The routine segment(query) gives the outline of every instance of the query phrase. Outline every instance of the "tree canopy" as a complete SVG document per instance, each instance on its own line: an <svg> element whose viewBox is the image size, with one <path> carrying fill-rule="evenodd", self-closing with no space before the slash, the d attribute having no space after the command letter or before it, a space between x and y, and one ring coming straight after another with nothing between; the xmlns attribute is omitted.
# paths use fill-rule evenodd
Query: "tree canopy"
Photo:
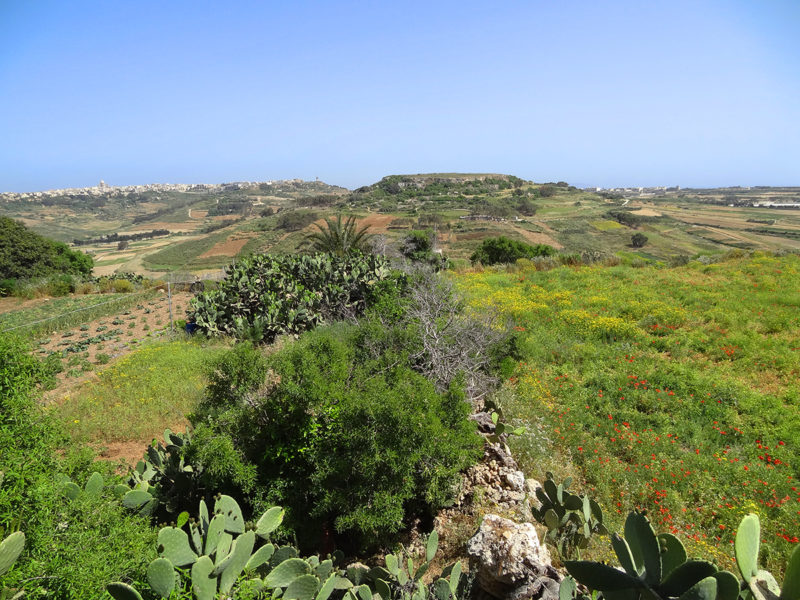
<svg viewBox="0 0 800 600"><path fill-rule="evenodd" d="M551 246L543 244L531 245L501 236L485 239L482 243L470 257L471 262L475 263L479 262L484 265L515 262L518 258L533 258L539 256L550 256L556 251Z"/></svg>
<svg viewBox="0 0 800 600"><path fill-rule="evenodd" d="M7 217L0 217L0 279L23 279L48 276L54 274L89 274L93 266L93 260L89 255L69 248L66 244L48 239L29 230L21 223Z"/></svg>

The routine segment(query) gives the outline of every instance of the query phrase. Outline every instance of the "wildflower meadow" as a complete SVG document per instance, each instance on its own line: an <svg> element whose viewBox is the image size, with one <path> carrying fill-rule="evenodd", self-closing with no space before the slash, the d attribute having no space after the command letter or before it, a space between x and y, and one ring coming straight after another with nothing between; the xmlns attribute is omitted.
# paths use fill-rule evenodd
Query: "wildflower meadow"
<svg viewBox="0 0 800 600"><path fill-rule="evenodd" d="M501 395L506 419L526 425L527 434L510 441L527 475L542 479L546 470L577 477L602 506L615 529L632 508L646 508L659 529L681 535L692 554L714 558L730 566L736 525L747 512L759 513L763 527L762 562L777 572L800 539L800 459L800 256L754 255L707 265L696 262L677 268L613 266L566 267L538 272L527 260L508 267L456 275L456 282L476 311L494 310L510 319L522 338L522 358Z"/></svg>

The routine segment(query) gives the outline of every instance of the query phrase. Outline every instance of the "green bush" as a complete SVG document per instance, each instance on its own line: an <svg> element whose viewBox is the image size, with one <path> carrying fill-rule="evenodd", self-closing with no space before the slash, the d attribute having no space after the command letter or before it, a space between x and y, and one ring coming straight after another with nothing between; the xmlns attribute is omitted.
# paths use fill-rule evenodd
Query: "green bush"
<svg viewBox="0 0 800 600"><path fill-rule="evenodd" d="M46 291L50 296L57 297L65 296L74 292L76 288L76 283L74 278L67 274L50 276L45 287Z"/></svg>
<svg viewBox="0 0 800 600"><path fill-rule="evenodd" d="M359 255L340 257L324 254L313 255L289 256L255 255L238 261L216 290L205 292L192 300L189 316L207 335L231 335L239 338L270 342L278 335L285 333L298 333L312 328L326 320L357 316L370 304L376 301L384 288L377 284L385 280L399 280L403 277L393 276L386 259L371 255L365 256Z"/></svg>
<svg viewBox="0 0 800 600"><path fill-rule="evenodd" d="M60 485L51 474L47 479L43 479L30 491L35 511L20 524L29 541L21 558L3 582L12 587L20 587L28 591L26 597L77 598L103 598L105 584L122 578L143 578L147 564L154 556L155 533L145 518L132 515L111 495L93 496L84 493L79 499L67 500Z"/></svg>
<svg viewBox="0 0 800 600"><path fill-rule="evenodd" d="M71 250L66 244L45 238L28 230L23 224L7 217L0 217L0 279L27 279L48 276L52 274L66 274L87 275L92 271L93 261L91 257L81 252Z"/></svg>
<svg viewBox="0 0 800 600"><path fill-rule="evenodd" d="M129 293L134 291L134 284L130 281L122 279L123 280L116 280L112 281L111 286L115 293Z"/></svg>
<svg viewBox="0 0 800 600"><path fill-rule="evenodd" d="M408 360L395 360L382 351L375 357L363 349L364 337L358 326L338 324L313 331L265 360L275 374L273 385L265 390L262 381L242 377L240 369L225 381L248 379L248 391L227 384L213 386L192 419L199 432L190 448L195 453L191 460L210 460L208 454L200 456L204 445L216 444L221 462L219 488L247 481L241 476L251 464L256 468L258 487L265 490L264 498L247 498L254 508L264 508L259 502L280 502L289 509L288 523L307 541L327 522L365 544L376 543L401 530L411 514L429 514L447 504L459 479L459 472L478 458L482 442L468 418L469 407L456 384L444 394L437 394L432 383L406 365ZM216 466L204 461L205 474ZM208 489L216 489L216 481L207 481ZM241 364L239 358L230 360L225 364ZM231 351L247 354L251 349Z"/></svg>
<svg viewBox="0 0 800 600"><path fill-rule="evenodd" d="M534 246L501 236L494 238L486 238L470 257L471 263L480 263L486 266L501 263L512 263L521 258L526 258L530 259L541 256L550 256L556 252L552 247L544 244L538 244Z"/></svg>
<svg viewBox="0 0 800 600"><path fill-rule="evenodd" d="M55 369L54 365L44 366L31 356L21 340L4 334L0 339L0 470L3 474L0 486L0 538L4 530L17 529L24 531L27 540L25 550L3 581L6 586L25 589L30 597L82 598L102 598L104 585L111 580L143 574L153 537L150 526L141 519L126 515L121 505L106 498L88 498L77 503L67 502L57 475L62 472L83 480L93 468L91 453L86 449L70 449L63 433L48 416L42 412L32 399L38 383Z"/></svg>
<svg viewBox="0 0 800 600"><path fill-rule="evenodd" d="M312 211L298 210L292 211L282 212L277 219L276 227L288 231L298 231L309 226L319 218L317 213Z"/></svg>
<svg viewBox="0 0 800 600"><path fill-rule="evenodd" d="M447 260L442 254L435 252L436 240L436 235L434 231L430 229L424 230L416 230L412 231L403 239L401 250L402 254L411 261L429 264L436 269L446 266Z"/></svg>
<svg viewBox="0 0 800 600"><path fill-rule="evenodd" d="M17 280L13 278L8 278L0 280L0 297L15 295L14 294L18 286Z"/></svg>

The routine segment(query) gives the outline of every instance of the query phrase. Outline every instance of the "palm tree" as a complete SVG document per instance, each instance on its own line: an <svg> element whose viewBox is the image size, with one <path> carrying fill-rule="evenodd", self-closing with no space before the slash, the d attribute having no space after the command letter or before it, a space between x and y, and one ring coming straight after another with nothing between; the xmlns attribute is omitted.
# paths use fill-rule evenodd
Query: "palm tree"
<svg viewBox="0 0 800 600"><path fill-rule="evenodd" d="M319 252L325 252L340 256L345 256L357 251L368 253L368 243L373 234L368 233L369 225L357 229L355 216L350 216L343 224L341 213L335 218L326 218L324 227L317 223L313 224L320 230L308 235L306 239L313 249Z"/></svg>

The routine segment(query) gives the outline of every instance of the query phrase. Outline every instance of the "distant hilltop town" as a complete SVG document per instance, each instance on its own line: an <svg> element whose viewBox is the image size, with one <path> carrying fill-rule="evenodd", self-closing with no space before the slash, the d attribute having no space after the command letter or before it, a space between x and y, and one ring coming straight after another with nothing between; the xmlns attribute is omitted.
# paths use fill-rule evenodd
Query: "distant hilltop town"
<svg viewBox="0 0 800 600"><path fill-rule="evenodd" d="M303 183L301 179L259 182L235 182L215 184L180 184L160 183L126 186L110 186L101 180L97 186L80 188L70 188L31 192L17 193L9 192L0 194L0 201L33 201L48 197L71 196L88 196L107 197L122 196L134 193L155 192L215 192L232 191L257 187L298 183Z"/></svg>

